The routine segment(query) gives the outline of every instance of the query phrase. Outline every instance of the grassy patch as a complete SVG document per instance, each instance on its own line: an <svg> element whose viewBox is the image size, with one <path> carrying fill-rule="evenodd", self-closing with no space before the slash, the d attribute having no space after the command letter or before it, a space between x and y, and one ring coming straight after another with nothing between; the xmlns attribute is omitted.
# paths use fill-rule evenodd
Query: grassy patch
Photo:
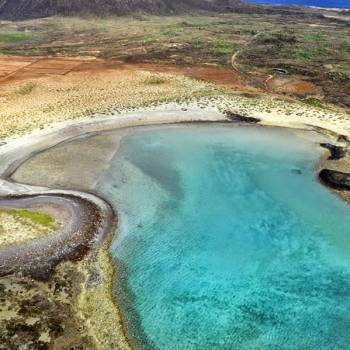
<svg viewBox="0 0 350 350"><path fill-rule="evenodd" d="M330 53L327 47L323 47L319 46L320 47L316 47L308 46L310 47L303 46L305 47L299 47L295 52L295 57L300 59L304 59L308 60L315 59L329 55Z"/></svg>
<svg viewBox="0 0 350 350"><path fill-rule="evenodd" d="M345 53L350 54L350 42L344 42L346 41L342 42L339 46L339 50L343 53Z"/></svg>
<svg viewBox="0 0 350 350"><path fill-rule="evenodd" d="M31 39L31 36L25 33L21 32L17 32L13 33L0 33L0 42L4 42L8 43L15 42L20 42L27 41Z"/></svg>
<svg viewBox="0 0 350 350"><path fill-rule="evenodd" d="M309 41L313 42L317 42L322 40L322 35L318 33L308 33L310 34L305 34L304 36L304 40L309 42Z"/></svg>
<svg viewBox="0 0 350 350"><path fill-rule="evenodd" d="M209 50L210 53L216 55L221 56L226 55L233 54L236 49L236 47L235 43L232 42L227 40L216 40L212 42L211 43L211 47Z"/></svg>
<svg viewBox="0 0 350 350"><path fill-rule="evenodd" d="M310 50L306 49L299 49L295 52L295 56L296 58L310 60L313 56L312 52Z"/></svg>
<svg viewBox="0 0 350 350"><path fill-rule="evenodd" d="M167 80L163 77L159 75L153 75L146 77L145 81L144 79L145 84L150 85L157 85L164 84L166 81Z"/></svg>
<svg viewBox="0 0 350 350"><path fill-rule="evenodd" d="M22 85L16 90L16 93L19 95L27 95L29 94L36 88L37 84L33 82L29 82Z"/></svg>
<svg viewBox="0 0 350 350"><path fill-rule="evenodd" d="M151 44L159 41L159 36L158 36L154 34L147 34L149 35L145 35L143 39L144 44Z"/></svg>
<svg viewBox="0 0 350 350"><path fill-rule="evenodd" d="M175 25L173 26L169 26L165 28L161 31L161 34L172 37L177 36L182 32L183 32L183 28L180 26Z"/></svg>
<svg viewBox="0 0 350 350"><path fill-rule="evenodd" d="M302 100L302 101L308 105L315 107L321 108L325 108L325 107L322 102L318 99L313 97L309 97Z"/></svg>
<svg viewBox="0 0 350 350"><path fill-rule="evenodd" d="M291 45L296 43L297 39L294 33L290 32L284 32L280 31L282 32L270 32L264 33L256 38L256 42L259 44L268 45L272 45L277 47L281 47L285 45Z"/></svg>
<svg viewBox="0 0 350 350"><path fill-rule="evenodd" d="M201 40L197 39L195 40L191 43L192 47L193 48L197 50L199 50L205 48L205 42Z"/></svg>
<svg viewBox="0 0 350 350"><path fill-rule="evenodd" d="M1 210L13 216L18 218L22 218L30 220L34 225L39 225L49 229L55 229L56 225L52 217L46 214L34 211L32 211L24 209L4 209L6 210Z"/></svg>

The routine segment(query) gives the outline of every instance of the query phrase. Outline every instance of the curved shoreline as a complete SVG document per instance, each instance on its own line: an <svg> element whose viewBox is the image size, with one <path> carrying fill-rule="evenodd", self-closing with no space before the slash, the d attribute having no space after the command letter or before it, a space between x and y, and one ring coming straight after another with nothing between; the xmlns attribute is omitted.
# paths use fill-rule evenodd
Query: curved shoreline
<svg viewBox="0 0 350 350"><path fill-rule="evenodd" d="M207 110L182 111L178 110L170 111L152 111L131 113L121 117L111 118L110 117L73 123L56 129L26 136L0 147L0 206L16 206L26 208L36 202L49 205L53 203L63 206L72 212L73 219L71 223L65 226L52 238L38 240L8 248L0 248L0 259L5 262L0 265L0 276L18 273L44 280L49 279L54 267L62 261L79 259L90 250L97 251L100 247L107 254L109 245L103 245L110 232L116 217L111 206L103 199L93 194L77 191L52 189L13 182L10 178L14 171L26 161L35 155L66 142L82 137L110 130L137 126L200 122L206 122L244 123L248 121L231 119L223 113ZM302 129L320 132L315 126L304 125ZM124 339L120 339L124 346L128 343L122 323L121 328ZM56 255L51 252L57 252L68 242L68 247ZM33 261L34 253L38 252L38 247L42 254ZM323 167L327 160L321 159L318 168ZM259 125L264 126L274 126L269 123L265 124L263 120ZM106 266L102 266L102 274L105 270ZM281 127L293 127L285 125ZM17 249L21 251L19 255Z"/></svg>
<svg viewBox="0 0 350 350"><path fill-rule="evenodd" d="M56 265L65 260L69 260L73 261L80 260L88 251L99 243L103 241L108 231L113 219L112 210L106 206L105 208L99 207L93 202L75 195L60 193L33 195L12 196L5 199L0 199L0 206L3 208L28 209L35 205L48 206L54 205L59 207L64 210L69 212L70 219L55 233L46 237L37 239L19 244L7 246L0 248L0 276L4 276L12 274L28 275L38 280L48 280L50 277Z"/></svg>
<svg viewBox="0 0 350 350"><path fill-rule="evenodd" d="M152 113L153 118L149 118L149 123L145 122L137 112L134 116L120 117L116 119L106 118L90 121L85 121L43 132L39 135L34 133L13 141L0 147L0 208L2 201L8 208L10 203L27 203L22 207L27 207L41 198L45 197L47 204L61 202L65 199L66 203L70 205L74 217L71 227L64 226L55 236L55 242L51 238L39 240L34 243L4 248L0 248L0 257L3 262L0 266L0 277L11 273L18 272L40 278L47 279L52 271L53 267L63 260L76 259L84 254L83 251L87 252L88 248L100 245L106 237L115 218L112 207L103 199L93 194L78 191L54 189L18 183L11 180L11 175L21 164L35 155L73 139L99 132L131 126L152 124L159 120L157 113ZM36 265L30 262L33 255L28 253L33 249L37 251L44 251L54 243L56 249L68 244L68 248L63 250L59 256L49 256L45 259L36 257ZM166 123L173 122L175 112L170 112L168 117L158 123ZM214 121L223 120L222 116L218 114L212 119ZM178 121L193 121L186 116ZM85 234L80 234L74 231L80 231L82 228ZM25 264L30 264L30 268L23 268ZM85 228L80 225L86 221ZM207 119L208 115L201 113ZM38 271L44 269L45 273ZM89 211L91 215L87 219ZM74 205L78 207L73 209Z"/></svg>
<svg viewBox="0 0 350 350"><path fill-rule="evenodd" d="M188 114L179 119L177 110L166 113L149 113L150 118L145 121L139 113L128 115L124 118L113 119L109 117L60 126L54 129L31 134L12 141L0 147L0 197L5 205L29 206L36 201L42 202L43 196L50 204L65 200L72 206L77 206L75 212L74 229L83 224L82 215L87 222L88 232L74 235L74 230L64 227L56 237L54 248L55 253L62 251L62 254L55 254L52 258L46 248L50 247L50 239L36 241L28 246L37 245L33 251L25 245L16 246L15 244L10 248L0 249L0 257L3 262L0 271L0 276L12 276L15 282L18 275L23 277L28 276L35 279L50 282L54 270L61 271L70 267L63 264L61 269L54 269L58 264L69 259L75 260L88 251L91 253L80 263L75 265L75 274L68 273L69 277L75 279L78 273L83 279L83 283L72 279L70 296L71 314L81 326L84 330L84 338L93 339L94 347L107 349L112 348L117 344L119 349L130 349L126 336L120 313L112 295L114 271L110 262L108 238L116 218L110 205L100 197L90 193L68 190L57 190L45 187L28 185L15 182L10 178L12 173L25 161L35 155L60 144L76 138L106 130L138 125L187 121L192 121ZM197 114L199 120L205 121L209 119L213 121L223 120L223 115L209 112ZM98 212L99 222L97 226L94 219L89 218L89 207ZM73 243L68 249L62 250L65 246L66 240L59 240L60 236ZM38 261L36 257L36 251L42 252ZM21 262L12 266L17 260ZM164 114L169 115L164 119ZM22 267L28 264L27 268Z"/></svg>

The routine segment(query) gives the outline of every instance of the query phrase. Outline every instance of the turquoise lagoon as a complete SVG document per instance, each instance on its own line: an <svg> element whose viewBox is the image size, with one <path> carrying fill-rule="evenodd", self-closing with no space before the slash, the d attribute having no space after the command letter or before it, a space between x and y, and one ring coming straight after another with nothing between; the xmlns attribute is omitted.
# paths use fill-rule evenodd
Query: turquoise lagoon
<svg viewBox="0 0 350 350"><path fill-rule="evenodd" d="M119 227L111 249L116 263L117 275L115 294L130 342L136 349L320 349L350 349L350 207L316 181L314 167L321 154L312 140L284 129L241 126L215 125L206 126L171 126L140 130L123 139L121 146L99 186L100 191L114 204L119 216Z"/></svg>

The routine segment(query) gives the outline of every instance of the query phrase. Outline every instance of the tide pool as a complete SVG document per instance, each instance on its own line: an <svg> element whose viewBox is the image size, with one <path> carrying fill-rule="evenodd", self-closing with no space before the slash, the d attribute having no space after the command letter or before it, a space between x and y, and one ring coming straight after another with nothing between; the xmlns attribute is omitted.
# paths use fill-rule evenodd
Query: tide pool
<svg viewBox="0 0 350 350"><path fill-rule="evenodd" d="M137 131L124 139L118 151L98 188L116 208L119 218L119 226L111 250L116 263L115 294L130 343L137 349L241 349L304 349L349 349L350 335L350 207L317 182L314 167L321 154L311 140L286 130L274 128L211 125L207 126L171 126Z"/></svg>

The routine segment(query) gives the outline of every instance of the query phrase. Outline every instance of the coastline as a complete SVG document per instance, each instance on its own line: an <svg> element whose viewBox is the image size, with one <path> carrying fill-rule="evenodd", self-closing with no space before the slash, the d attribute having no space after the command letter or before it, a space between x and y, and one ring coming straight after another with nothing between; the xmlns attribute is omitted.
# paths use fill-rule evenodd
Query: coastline
<svg viewBox="0 0 350 350"><path fill-rule="evenodd" d="M84 260L75 264L78 271L83 278L83 282L75 286L76 290L75 298L78 302L79 307L75 307L75 312L86 329L87 334L93 339L97 347L103 349L110 349L112 345L119 349L131 349L126 337L118 308L113 299L113 292L116 271L112 268L109 251L110 244L115 226L117 214L113 214L108 203L93 194L69 190L61 190L46 188L13 182L11 176L23 163L37 154L72 140L107 131L126 128L134 128L138 126L158 126L167 124L190 123L236 123L224 113L214 109L188 108L184 111L181 105L176 108L145 111L127 113L114 118L104 117L73 122L64 123L53 129L36 132L10 142L0 148L1 196L15 196L19 198L23 196L49 196L54 202L56 197L72 196L95 205L95 209L102 214L103 219L93 233L92 244L89 248L90 252ZM263 117L257 124L262 127L279 127L304 130L325 135L331 144L337 144L341 136L345 148L349 147L348 138L350 134L347 130L330 131L317 125L301 124L289 121L274 123L278 116L273 120L264 119L264 112ZM316 172L329 165L336 168L338 160L328 160L329 151L324 150L323 155L316 167ZM347 161L339 167L350 172L349 155L347 154ZM59 265L58 270L63 269L64 263ZM349 196L343 195L344 200L349 200ZM244 118L238 122L244 124ZM66 260L67 256L63 256L61 260ZM343 192L335 191L342 196ZM80 208L84 212L84 205ZM257 111L256 116L261 114Z"/></svg>
<svg viewBox="0 0 350 350"><path fill-rule="evenodd" d="M319 10L324 10L340 12L342 11L349 10L350 6L348 7L329 7L313 5L301 4L296 4L292 2L288 3L272 2L267 1L269 0L259 1L253 1L255 0L251 1L252 4L256 4L272 6L283 6L294 7L301 8L299 7L305 8L309 8Z"/></svg>
<svg viewBox="0 0 350 350"><path fill-rule="evenodd" d="M287 207L294 196L288 189L296 179L295 195L306 193L312 200L314 192L302 189L308 180L325 196L323 215L318 215L315 226L328 227L330 235L336 228L338 212L350 206L350 107L347 30L350 17L347 9L335 8L337 3L313 6L280 4L259 5L253 1L247 6L234 5L211 12L197 10L174 12L168 17L162 13L114 15L98 18L77 13L21 20L13 10L14 18L2 23L3 40L0 44L0 213L9 210L18 215L47 215L48 220L60 223L46 235L26 221L20 226L15 216L12 221L3 216L0 225L0 299L6 304L0 308L0 349L123 349L154 348L145 332L130 285L129 269L113 252L128 223L121 211L128 198L121 190L130 177L138 180L139 168L124 166L120 158L123 146L127 147L127 138L145 130L172 129L187 131L209 128L209 140L214 128L221 127L238 135L252 132L247 144L253 147L265 133L268 141L276 132L285 146L283 135L297 137L296 153L304 147L313 161L303 167L297 164L285 172L271 174L283 180L281 191L263 169L254 175L254 181L270 181L274 199L281 198ZM304 205L300 215L308 219L318 201L314 199ZM224 161L218 170L221 177L225 174L232 185L238 172L229 173ZM167 182L178 192L182 184L164 171ZM134 212L138 227L145 227L141 209ZM159 157L160 162L147 168L163 173L164 159ZM250 224L260 217L247 205ZM345 243L348 229L344 224L339 233ZM335 290L334 270L330 272L330 289ZM146 198L136 185L135 199ZM323 315L312 312L314 321L324 321ZM285 169L289 153L276 167ZM340 205L324 210L333 199ZM161 313L155 312L151 320L160 319ZM278 283L283 285L283 277L276 276ZM287 333L297 334L295 326ZM263 142L258 150L267 151ZM283 245L278 252L288 253ZM211 334L212 341L221 338ZM265 222L274 224L267 216ZM314 280L321 282L317 273ZM175 339L184 339L185 333ZM220 193L225 183L215 193Z"/></svg>
<svg viewBox="0 0 350 350"><path fill-rule="evenodd" d="M69 256L61 255L59 261L55 261L56 271L45 269L44 274L40 274L42 261L35 265L37 259L33 259L34 268L27 271L8 271L4 265L3 276L10 276L3 278L9 279L8 284L15 286L19 277L20 283L34 288L32 283L23 278L29 274L30 280L34 278L50 285L57 279L54 285L65 284L66 277L71 280L69 288L69 302L63 304L74 305L78 302L82 307L78 310L71 310L65 311L70 315L62 319L63 325L67 317L74 317L77 331L73 342L82 335L95 345L90 347L84 342L84 348L110 348L112 343L118 342L118 348L128 348L122 334L122 326L118 334L115 324L122 324L114 321L119 315L112 301L113 275L109 261L108 244L103 242L111 235L112 223L112 210L108 203L93 194L67 190L58 190L15 183L10 178L14 170L21 165L24 161L32 156L73 138L113 128L134 125L152 124L156 121L154 117L144 121L138 114L133 117L128 116L124 119L112 120L108 118L102 118L96 124L96 120L56 128L55 130L45 131L28 135L2 146L0 152L1 166L1 188L0 193L2 197L14 196L19 200L24 197L47 196L53 201L58 197L71 196L78 200L85 201L95 206L101 214L102 219L97 227L90 234L89 254L85 260L79 261L82 256L78 257L78 261L72 264L66 261ZM10 293L5 290L9 302L19 302L15 293ZM112 331L105 324L106 314L114 320L110 324ZM173 120L175 114L169 113L167 118L160 122L165 123ZM35 286L35 294L38 295L42 287ZM87 220L94 224L89 215L84 215ZM43 333L35 345L40 346L42 337ZM211 116L215 120L221 120L221 116ZM20 257L12 255L9 260L15 260ZM9 253L0 249L0 255ZM16 274L11 277L10 272L16 272L21 274ZM81 245L79 240L77 246L78 252ZM24 322L31 322L31 316ZM49 311L44 310L42 317ZM100 329L98 333L91 330ZM80 207L80 211L84 211L84 207ZM61 309L62 303L57 301ZM20 299L25 299L25 293ZM95 284L90 282L97 279ZM103 304L96 307L96 303ZM51 257L47 256L48 263ZM189 120L188 117L180 119ZM104 249L100 248L104 243ZM28 258L26 254L22 258ZM50 336L44 339L50 340ZM20 310L24 308L20 305ZM10 312L10 321L12 316Z"/></svg>

